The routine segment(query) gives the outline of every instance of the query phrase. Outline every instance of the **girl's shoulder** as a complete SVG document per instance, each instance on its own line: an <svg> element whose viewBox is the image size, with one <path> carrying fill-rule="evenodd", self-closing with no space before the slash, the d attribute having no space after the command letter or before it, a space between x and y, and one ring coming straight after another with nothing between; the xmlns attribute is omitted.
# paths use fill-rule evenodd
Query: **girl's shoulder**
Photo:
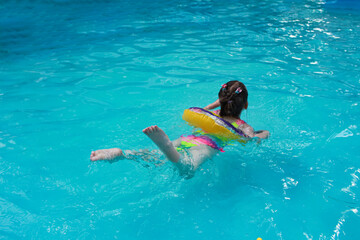
<svg viewBox="0 0 360 240"><path fill-rule="evenodd" d="M239 119L234 123L239 127L241 125L242 125L247 123L243 120Z"/></svg>
<svg viewBox="0 0 360 240"><path fill-rule="evenodd" d="M255 132L253 128L254 127L252 127L244 121L243 120L239 120L243 122L242 124L239 124L238 129L239 129L245 134L249 137L251 138L255 137Z"/></svg>

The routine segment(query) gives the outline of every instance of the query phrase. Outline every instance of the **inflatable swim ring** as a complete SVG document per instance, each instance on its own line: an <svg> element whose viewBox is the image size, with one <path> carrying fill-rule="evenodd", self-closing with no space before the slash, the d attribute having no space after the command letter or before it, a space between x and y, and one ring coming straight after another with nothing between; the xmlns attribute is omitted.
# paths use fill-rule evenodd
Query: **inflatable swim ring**
<svg viewBox="0 0 360 240"><path fill-rule="evenodd" d="M240 130L235 127L230 123L225 120L219 116L211 112L201 108L193 107L192 108L186 109L183 114L182 118L190 125L202 129L205 133L210 134L214 134L219 136L224 137L228 140L236 140L240 142L246 142L244 139L248 137Z"/></svg>

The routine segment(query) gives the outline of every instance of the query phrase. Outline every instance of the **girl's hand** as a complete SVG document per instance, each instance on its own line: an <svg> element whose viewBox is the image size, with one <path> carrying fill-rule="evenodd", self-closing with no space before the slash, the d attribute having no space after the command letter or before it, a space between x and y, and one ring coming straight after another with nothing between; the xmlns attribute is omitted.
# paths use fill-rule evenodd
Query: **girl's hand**
<svg viewBox="0 0 360 240"><path fill-rule="evenodd" d="M211 110L220 106L220 102L218 98L216 101L210 104L203 109L207 110Z"/></svg>
<svg viewBox="0 0 360 240"><path fill-rule="evenodd" d="M268 132L270 131L264 130L259 130L261 131L256 131L255 133L255 137L258 137L262 139L266 139L269 138L270 133Z"/></svg>

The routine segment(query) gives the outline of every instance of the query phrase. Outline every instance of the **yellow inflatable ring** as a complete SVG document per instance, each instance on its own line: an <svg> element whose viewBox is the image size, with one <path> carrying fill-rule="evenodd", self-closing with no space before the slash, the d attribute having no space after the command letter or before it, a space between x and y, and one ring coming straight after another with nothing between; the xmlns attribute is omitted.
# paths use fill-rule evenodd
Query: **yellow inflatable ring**
<svg viewBox="0 0 360 240"><path fill-rule="evenodd" d="M240 130L235 127L230 123L218 116L211 112L201 108L194 107L186 109L183 114L182 118L190 125L195 127L200 128L206 133L213 134L224 137L229 140L237 140L241 142L245 142L245 138L249 137Z"/></svg>

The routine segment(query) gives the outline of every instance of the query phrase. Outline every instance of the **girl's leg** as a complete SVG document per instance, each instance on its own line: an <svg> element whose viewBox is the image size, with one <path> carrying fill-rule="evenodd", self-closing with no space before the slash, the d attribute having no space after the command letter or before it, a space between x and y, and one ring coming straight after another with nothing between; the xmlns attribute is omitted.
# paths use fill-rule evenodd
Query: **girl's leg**
<svg viewBox="0 0 360 240"><path fill-rule="evenodd" d="M198 167L208 159L212 158L217 152L218 151L206 145L202 144L201 145L192 147L184 151L182 156L178 162L174 163L174 165L178 168L181 175L188 179L193 177Z"/></svg>
<svg viewBox="0 0 360 240"><path fill-rule="evenodd" d="M189 149L189 153L191 154L193 169L194 167L194 171L203 163L207 160L212 158L218 151L219 150L214 149L209 146L203 144L201 145L192 147Z"/></svg>
<svg viewBox="0 0 360 240"><path fill-rule="evenodd" d="M106 160L114 160L117 158L123 157L124 155L122 150L118 148L112 148L110 149L104 149L93 151L91 152L90 159L91 161Z"/></svg>
<svg viewBox="0 0 360 240"><path fill-rule="evenodd" d="M180 156L180 155L176 150L173 144L163 130L157 126L152 126L145 128L143 131L159 148L165 155L169 160L175 163L179 162Z"/></svg>
<svg viewBox="0 0 360 240"><path fill-rule="evenodd" d="M180 145L181 139L176 140L172 143L169 139L167 135L163 131L163 130L156 126L152 126L142 130L159 148L166 156L170 160L173 162L177 162L180 158L180 154L176 151L175 147ZM93 151L91 152L90 159L91 161L106 160L116 161L131 155L141 155L141 151L137 152L133 151L126 152L129 153L125 156L122 150L118 148L113 148L109 149L104 149Z"/></svg>
<svg viewBox="0 0 360 240"><path fill-rule="evenodd" d="M182 138L179 138L173 141L172 142L173 146L176 148L180 146L182 141Z"/></svg>
<svg viewBox="0 0 360 240"><path fill-rule="evenodd" d="M104 149L93 151L90 156L90 160L93 161L105 160L110 162L112 163L123 159L132 160L136 160L140 158L145 161L150 162L155 162L159 159L159 155L157 151L156 150L152 150L142 149L137 151L133 150L124 150L124 151L118 148L113 148L111 149Z"/></svg>
<svg viewBox="0 0 360 240"><path fill-rule="evenodd" d="M176 150L174 146L179 146L181 142L181 139L178 139L173 142L170 141L168 137L163 130L156 126L152 126L144 129L143 131L159 148L166 156L169 160L176 164L180 168L182 167L178 165L191 165L194 171L206 160L212 158L218 151L206 145L202 144L189 148L188 152L189 152L190 156L186 157L179 162L181 156Z"/></svg>

